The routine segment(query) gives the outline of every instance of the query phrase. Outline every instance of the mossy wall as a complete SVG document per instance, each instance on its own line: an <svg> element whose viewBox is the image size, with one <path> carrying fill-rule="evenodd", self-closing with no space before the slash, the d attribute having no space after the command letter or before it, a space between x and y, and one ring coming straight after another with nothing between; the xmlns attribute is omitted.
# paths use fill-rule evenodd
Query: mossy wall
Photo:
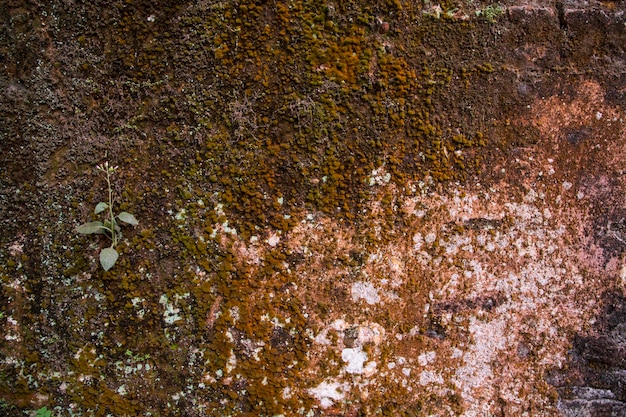
<svg viewBox="0 0 626 417"><path fill-rule="evenodd" d="M549 4L532 8L478 2L324 1L153 1L4 2L0 7L1 110L1 169L0 323L5 336L0 345L0 406L9 416L46 405L58 415L208 415L212 416L339 415L458 415L497 402L491 390L479 395L460 381L481 376L458 352L478 355L472 340L489 339L474 318L527 293L500 287L475 271L473 259L489 265L491 255L503 263L512 249L502 236L529 236L527 244L551 260L535 264L542 275L559 268L539 240L563 247L585 243L563 233L548 209L570 217L531 193L536 187L515 163L526 150L564 176L572 160L547 154L550 131L535 109L543 97L557 97L564 102L598 103L617 119L609 126L606 118L584 122L610 139L621 136L622 74L602 63L623 58L624 24L619 4L599 4L588 10L588 21ZM121 167L114 178L117 208L134 212L141 225L125 232L119 263L107 273L98 268L97 257L106 240L81 237L74 232L75 225L94 219L93 206L105 196L105 183L93 167L106 160ZM541 376L547 366L537 356L522 374L529 379L525 408L505 399L504 415L555 415L556 398ZM568 151L608 172L614 167L593 151L596 142ZM547 196L561 196L560 177L547 185ZM530 335L524 343L537 347L550 337ZM607 94L602 99L577 86L586 83ZM583 276L571 264L553 275ZM563 259L573 262L579 252L564 249ZM577 321L558 328L579 331L584 325ZM595 306L587 307L576 320L592 317ZM539 207L528 220L523 203ZM606 195L617 202L617 180ZM419 378L415 367L435 367ZM567 302L576 303L582 297L573 290ZM545 307L556 301L551 295L538 303ZM351 372L365 354L362 372ZM565 335L554 346L565 349ZM517 275L532 274L520 266ZM451 306L454 296L466 300Z"/></svg>

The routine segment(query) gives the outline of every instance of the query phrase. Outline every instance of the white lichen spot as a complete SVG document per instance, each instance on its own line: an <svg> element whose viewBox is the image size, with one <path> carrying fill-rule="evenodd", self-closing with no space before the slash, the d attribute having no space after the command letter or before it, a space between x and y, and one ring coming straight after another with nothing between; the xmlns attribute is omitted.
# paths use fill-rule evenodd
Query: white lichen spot
<svg viewBox="0 0 626 417"><path fill-rule="evenodd" d="M274 247L280 242L280 236L277 235L279 234L273 233L272 232L266 241L267 242L269 246Z"/></svg>
<svg viewBox="0 0 626 417"><path fill-rule="evenodd" d="M328 339L327 334L328 334L326 328L325 330L319 333L314 339L315 343L316 343L320 345L331 345L331 341Z"/></svg>
<svg viewBox="0 0 626 417"><path fill-rule="evenodd" d="M413 248L415 251L419 251L421 249L424 242L424 240L421 234L422 233L418 233L414 235L412 239L414 246L413 244Z"/></svg>
<svg viewBox="0 0 626 417"><path fill-rule="evenodd" d="M351 289L352 301L356 302L360 299L364 299L368 304L372 305L378 303L380 300L377 289L370 283L360 281L356 281L358 282L353 283Z"/></svg>
<svg viewBox="0 0 626 417"><path fill-rule="evenodd" d="M173 306L173 304L168 301L168 296L164 294L160 297L159 302L160 304L164 305L165 309L163 315L165 323L169 325L173 324L177 321L182 320L182 317L179 315L180 309Z"/></svg>
<svg viewBox="0 0 626 417"><path fill-rule="evenodd" d="M451 357L453 359L458 359L462 358L463 354L463 351L457 348L454 348L452 352Z"/></svg>
<svg viewBox="0 0 626 417"><path fill-rule="evenodd" d="M436 352L434 351L428 351L430 352L423 353L418 356L418 363L422 366L426 366L434 361L436 357Z"/></svg>
<svg viewBox="0 0 626 417"><path fill-rule="evenodd" d="M382 166L372 171L369 181L369 186L380 185L386 184L390 182L391 178L391 174L385 171L384 167Z"/></svg>
<svg viewBox="0 0 626 417"><path fill-rule="evenodd" d="M235 323L240 319L240 311L239 306L234 306L228 310L231 317Z"/></svg>
<svg viewBox="0 0 626 417"><path fill-rule="evenodd" d="M364 364L367 359L367 354L363 351L361 347L355 348L346 348L342 350L342 360L348 364L344 368L347 373L354 374L362 374L364 371Z"/></svg>
<svg viewBox="0 0 626 417"><path fill-rule="evenodd" d="M186 211L183 207L175 216L175 219L181 221L185 220L186 216Z"/></svg>
<svg viewBox="0 0 626 417"><path fill-rule="evenodd" d="M363 375L366 377L370 377L377 373L377 363L374 361L369 361L365 366L363 370Z"/></svg>
<svg viewBox="0 0 626 417"><path fill-rule="evenodd" d="M132 302L133 307L136 307L141 303L145 301L145 299L140 297L135 297L131 299L131 304Z"/></svg>
<svg viewBox="0 0 626 417"><path fill-rule="evenodd" d="M385 334L385 330L380 324L376 323L366 323L368 324L359 326L358 331L358 335L355 344L358 346L362 346L370 343L376 345L380 344L383 339Z"/></svg>
<svg viewBox="0 0 626 417"><path fill-rule="evenodd" d="M422 371L420 374L419 382L422 386L434 384L441 384L445 383L443 378L439 373L430 371Z"/></svg>
<svg viewBox="0 0 626 417"><path fill-rule="evenodd" d="M223 232L229 234L233 235L237 235L237 231L235 228L231 228L229 225L229 221L227 220L221 225Z"/></svg>
<svg viewBox="0 0 626 417"><path fill-rule="evenodd" d="M321 383L316 387L308 389L307 392L319 401L321 407L325 409L333 405L334 402L343 400L345 397L346 386L335 381L329 382L325 381Z"/></svg>

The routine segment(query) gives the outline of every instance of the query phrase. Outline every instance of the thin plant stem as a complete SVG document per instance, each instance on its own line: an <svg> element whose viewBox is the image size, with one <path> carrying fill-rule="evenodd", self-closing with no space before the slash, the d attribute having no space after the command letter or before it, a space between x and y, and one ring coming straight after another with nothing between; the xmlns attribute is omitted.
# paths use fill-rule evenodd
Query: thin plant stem
<svg viewBox="0 0 626 417"><path fill-rule="evenodd" d="M109 225L103 227L110 232L111 246L109 247L113 248L117 245L118 241L118 235L116 231L116 225L117 225L113 211L113 191L110 178L111 174L117 167L113 168L109 164L107 160L103 165L96 167L101 171L106 172L106 177L108 193Z"/></svg>
<svg viewBox="0 0 626 417"><path fill-rule="evenodd" d="M107 165L106 169L107 181L108 188L109 206L110 229L112 242L111 245L112 248L116 246L117 242L117 234L115 229L116 223L114 218L113 209L113 193L110 178L110 174L111 170Z"/></svg>

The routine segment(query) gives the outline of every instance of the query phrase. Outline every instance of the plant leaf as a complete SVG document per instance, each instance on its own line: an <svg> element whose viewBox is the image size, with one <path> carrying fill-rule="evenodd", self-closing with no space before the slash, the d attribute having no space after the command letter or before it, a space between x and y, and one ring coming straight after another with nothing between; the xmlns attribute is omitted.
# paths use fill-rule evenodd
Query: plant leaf
<svg viewBox="0 0 626 417"><path fill-rule="evenodd" d="M96 206L94 210L94 214L98 214L102 212L108 208L109 207L107 203L103 202L99 202Z"/></svg>
<svg viewBox="0 0 626 417"><path fill-rule="evenodd" d="M81 225L76 228L76 232L83 234L103 234L107 231L103 223L98 221L91 222L85 223Z"/></svg>
<svg viewBox="0 0 626 417"><path fill-rule="evenodd" d="M36 411L36 417L51 417L51 410L48 410L46 406L45 406L37 410Z"/></svg>
<svg viewBox="0 0 626 417"><path fill-rule="evenodd" d="M99 257L101 265L106 272L113 267L117 260L119 256L118 252L112 247L109 247L102 250Z"/></svg>
<svg viewBox="0 0 626 417"><path fill-rule="evenodd" d="M139 224L138 220L131 214L127 212L122 212L117 215L118 219L123 222L134 226Z"/></svg>
<svg viewBox="0 0 626 417"><path fill-rule="evenodd" d="M48 410L46 406L45 406L37 410L36 411L36 417L51 417L51 410Z"/></svg>

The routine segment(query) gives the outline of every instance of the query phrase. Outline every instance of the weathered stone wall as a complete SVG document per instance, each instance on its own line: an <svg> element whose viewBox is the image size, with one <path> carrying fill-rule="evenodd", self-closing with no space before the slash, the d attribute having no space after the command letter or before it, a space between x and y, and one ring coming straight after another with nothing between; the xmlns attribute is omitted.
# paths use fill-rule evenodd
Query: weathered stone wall
<svg viewBox="0 0 626 417"><path fill-rule="evenodd" d="M14 416L46 406L56 415L313 416L626 416L626 183L626 16L623 2L413 2L391 1L301 2L57 1L6 1L0 5L0 147L0 414ZM109 245L106 236L78 236L75 226L99 218L93 207L107 197L106 184L94 167L105 160L120 167L113 178L116 211L129 210L140 220L136 228L124 228L117 265L105 273L97 263L99 251Z"/></svg>

